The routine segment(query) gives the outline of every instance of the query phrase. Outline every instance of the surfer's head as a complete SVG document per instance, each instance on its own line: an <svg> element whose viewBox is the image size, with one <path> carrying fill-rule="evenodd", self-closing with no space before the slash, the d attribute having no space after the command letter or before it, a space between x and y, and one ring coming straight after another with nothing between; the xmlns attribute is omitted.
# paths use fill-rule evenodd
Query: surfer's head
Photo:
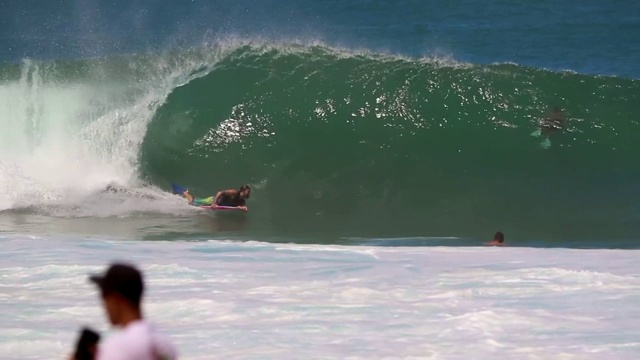
<svg viewBox="0 0 640 360"><path fill-rule="evenodd" d="M493 241L500 242L498 243L503 243L504 241L504 234L501 232L496 232L494 236Z"/></svg>
<svg viewBox="0 0 640 360"><path fill-rule="evenodd" d="M248 199L250 197L251 189L249 185L244 185L240 187L239 190L240 197L244 199Z"/></svg>

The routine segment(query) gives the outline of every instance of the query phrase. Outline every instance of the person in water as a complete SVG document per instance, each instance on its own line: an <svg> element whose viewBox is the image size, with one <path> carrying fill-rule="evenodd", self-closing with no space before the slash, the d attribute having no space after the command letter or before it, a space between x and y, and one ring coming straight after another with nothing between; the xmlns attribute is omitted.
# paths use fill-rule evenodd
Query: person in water
<svg viewBox="0 0 640 360"><path fill-rule="evenodd" d="M504 243L504 234L501 232L496 232L492 241L485 243L485 245L492 246L503 246L507 245Z"/></svg>
<svg viewBox="0 0 640 360"><path fill-rule="evenodd" d="M551 145L550 137L555 134L565 129L565 115L563 110L559 107L555 106L553 110L543 119L539 122L539 126L537 130L530 134L535 137L540 137L544 138L540 145L545 148L549 148Z"/></svg>
<svg viewBox="0 0 640 360"><path fill-rule="evenodd" d="M187 199L190 205L201 206L210 206L214 209L220 207L234 207L244 211L248 211L246 204L246 200L250 198L251 188L247 185L243 185L237 189L232 189L222 190L216 193L216 195L205 198L196 198L186 190L183 192L183 196Z"/></svg>
<svg viewBox="0 0 640 360"><path fill-rule="evenodd" d="M559 131L563 130L565 126L565 116L562 109L556 105L548 116L540 122L540 127L541 135L549 137Z"/></svg>

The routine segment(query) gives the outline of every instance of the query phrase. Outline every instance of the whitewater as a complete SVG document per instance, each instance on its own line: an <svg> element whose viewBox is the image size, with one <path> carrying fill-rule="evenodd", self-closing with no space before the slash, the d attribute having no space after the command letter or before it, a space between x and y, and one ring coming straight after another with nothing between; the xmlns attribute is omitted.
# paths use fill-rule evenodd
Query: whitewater
<svg viewBox="0 0 640 360"><path fill-rule="evenodd" d="M164 58L150 65L141 60L134 64L122 64L129 70L118 75L128 77L127 82L114 76L100 62L70 70L71 76L63 69L67 64L25 60L21 64L6 68L6 73L15 75L0 85L2 125L5 130L0 135L0 169L0 186L10 190L0 194L0 209L39 207L51 205L72 205L81 203L93 194L111 184L129 187L140 187L137 171L138 153L148 123L168 92L190 76L189 61L178 64L166 64L172 59ZM136 67L154 67L144 70L142 76Z"/></svg>
<svg viewBox="0 0 640 360"><path fill-rule="evenodd" d="M99 303L99 295L87 280L87 274L100 271L113 259L135 262L144 270L148 285L145 313L173 338L183 359L240 358L351 358L512 359L636 359L640 351L637 301L640 291L636 251L458 247L389 248L217 241L185 242L147 242L104 239L32 237L6 234L2 235L0 318L0 351L3 359L66 358L81 326L89 326L109 334ZM47 251L33 251L46 243Z"/></svg>

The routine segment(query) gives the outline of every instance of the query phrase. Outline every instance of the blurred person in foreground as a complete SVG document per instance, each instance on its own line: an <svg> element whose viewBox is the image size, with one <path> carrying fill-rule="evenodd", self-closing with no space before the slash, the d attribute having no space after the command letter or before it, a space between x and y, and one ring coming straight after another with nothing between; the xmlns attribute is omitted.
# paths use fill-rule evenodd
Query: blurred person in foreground
<svg viewBox="0 0 640 360"><path fill-rule="evenodd" d="M142 273L133 266L125 263L112 263L105 273L92 275L88 278L99 288L104 308L111 325L117 327L118 331L107 338L103 341L99 341L99 335L94 335L92 347L90 352L94 359L101 360L177 360L177 353L175 348L168 338L157 332L155 328L143 317L141 303L144 291L144 283ZM78 353L82 353L82 349L76 349L75 359ZM79 347L82 342L82 335L78 342ZM83 329L83 336L87 332Z"/></svg>

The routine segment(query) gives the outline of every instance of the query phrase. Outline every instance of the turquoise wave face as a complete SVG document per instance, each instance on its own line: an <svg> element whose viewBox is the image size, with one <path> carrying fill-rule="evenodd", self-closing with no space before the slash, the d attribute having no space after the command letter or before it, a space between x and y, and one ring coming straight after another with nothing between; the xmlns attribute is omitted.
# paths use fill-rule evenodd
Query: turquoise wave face
<svg viewBox="0 0 640 360"><path fill-rule="evenodd" d="M149 124L139 157L143 176L166 189L172 181L183 184L199 196L209 196L217 190L246 183L255 185L250 203L255 227L279 233L334 234L345 236L488 236L498 229L527 238L595 239L632 237L640 228L638 207L631 199L640 193L637 164L640 104L640 81L554 72L508 64L481 66L437 59L409 59L371 54L352 54L322 47L264 48L243 46L223 57L211 70L172 91Z"/></svg>

